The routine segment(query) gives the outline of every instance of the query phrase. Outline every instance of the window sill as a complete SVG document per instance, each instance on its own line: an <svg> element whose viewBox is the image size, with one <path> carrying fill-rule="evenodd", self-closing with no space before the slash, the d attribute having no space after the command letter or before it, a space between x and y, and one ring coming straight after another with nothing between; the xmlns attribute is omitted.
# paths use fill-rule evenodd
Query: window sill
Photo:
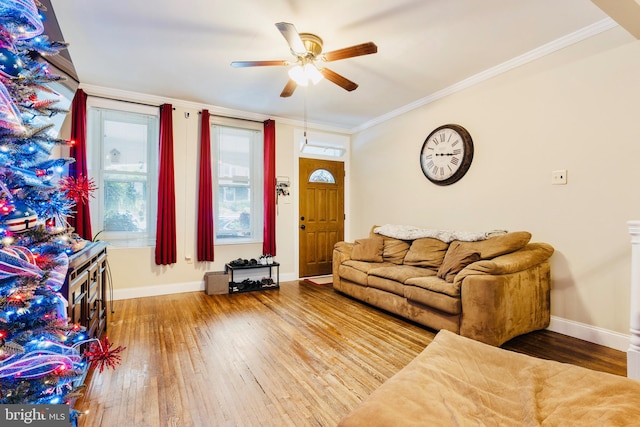
<svg viewBox="0 0 640 427"><path fill-rule="evenodd" d="M228 245L241 245L258 244L262 244L263 242L262 240L248 239L220 239L214 241L214 245L221 245L219 246Z"/></svg>
<svg viewBox="0 0 640 427"><path fill-rule="evenodd" d="M119 248L146 248L155 246L155 239L152 240L148 239L103 239L110 247Z"/></svg>

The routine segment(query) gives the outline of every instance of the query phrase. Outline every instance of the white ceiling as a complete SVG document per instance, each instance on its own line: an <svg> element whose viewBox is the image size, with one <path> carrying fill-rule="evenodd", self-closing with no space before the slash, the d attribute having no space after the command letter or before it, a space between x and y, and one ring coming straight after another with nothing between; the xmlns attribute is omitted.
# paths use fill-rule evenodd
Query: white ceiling
<svg viewBox="0 0 640 427"><path fill-rule="evenodd" d="M306 109L309 122L347 130L357 128L420 101L475 75L605 19L607 15L589 0L398 0L393 2L376 0L105 0L50 0L81 83L181 100L228 109L302 121ZM311 32L323 38L325 52L369 41L377 43L379 53L327 63L327 67L358 83L360 88L350 93L326 80L313 87L298 88L290 99L278 97L288 79L286 67L231 68L230 63L236 60L293 59L286 42L274 24L283 21L293 23L299 32Z"/></svg>

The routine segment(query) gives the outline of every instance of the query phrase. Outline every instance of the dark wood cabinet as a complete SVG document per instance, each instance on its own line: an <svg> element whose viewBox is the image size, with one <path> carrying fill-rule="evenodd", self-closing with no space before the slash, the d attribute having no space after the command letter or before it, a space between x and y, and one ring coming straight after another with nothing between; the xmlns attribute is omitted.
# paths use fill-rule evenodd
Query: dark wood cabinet
<svg viewBox="0 0 640 427"><path fill-rule="evenodd" d="M68 299L68 314L70 322L78 324L85 327L89 338L99 338L106 331L107 323L107 299L106 286L108 281L107 260L107 251L105 242L89 242L85 248L69 257L69 266L65 283L61 291Z"/></svg>

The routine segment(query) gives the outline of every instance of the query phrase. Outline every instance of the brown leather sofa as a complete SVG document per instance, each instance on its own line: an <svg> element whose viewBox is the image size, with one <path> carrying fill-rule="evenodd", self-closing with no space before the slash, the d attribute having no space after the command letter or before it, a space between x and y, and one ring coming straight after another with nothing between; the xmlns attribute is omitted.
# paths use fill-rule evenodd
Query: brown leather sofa
<svg viewBox="0 0 640 427"><path fill-rule="evenodd" d="M492 345L499 346L513 337L547 327L550 321L550 258L554 250L548 243L530 243L531 234L525 231L511 232L471 241L444 241L434 237L423 237L410 240L386 236L376 233L381 228L373 227L369 237L352 242L338 242L333 249L333 289L382 309L436 330L442 329Z"/></svg>

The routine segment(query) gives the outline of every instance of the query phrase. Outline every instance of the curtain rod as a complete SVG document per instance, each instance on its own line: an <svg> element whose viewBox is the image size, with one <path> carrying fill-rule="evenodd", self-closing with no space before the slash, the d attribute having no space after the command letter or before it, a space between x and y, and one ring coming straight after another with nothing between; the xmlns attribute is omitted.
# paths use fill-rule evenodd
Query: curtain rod
<svg viewBox="0 0 640 427"><path fill-rule="evenodd" d="M104 96L98 95L88 94L86 95L98 98L117 101L130 103L139 105L155 107L159 107L159 105L140 102L135 101L123 100ZM241 118L214 114L210 114L210 116L231 119L251 122L263 124L265 122L251 119ZM197 114L201 114L200 110ZM175 110L175 107L172 108Z"/></svg>
<svg viewBox="0 0 640 427"><path fill-rule="evenodd" d="M97 98L116 101L129 103L139 105L154 107L160 107L160 105L154 104L145 103L141 102L125 100L108 97L99 95L87 94L87 96L95 97ZM172 107L173 110L175 110L175 107Z"/></svg>
<svg viewBox="0 0 640 427"><path fill-rule="evenodd" d="M210 116L213 117L225 118L228 119L246 121L256 123L264 124L264 121L260 121L251 119L241 118L228 116L213 114L210 113ZM201 112L198 113L201 114Z"/></svg>

